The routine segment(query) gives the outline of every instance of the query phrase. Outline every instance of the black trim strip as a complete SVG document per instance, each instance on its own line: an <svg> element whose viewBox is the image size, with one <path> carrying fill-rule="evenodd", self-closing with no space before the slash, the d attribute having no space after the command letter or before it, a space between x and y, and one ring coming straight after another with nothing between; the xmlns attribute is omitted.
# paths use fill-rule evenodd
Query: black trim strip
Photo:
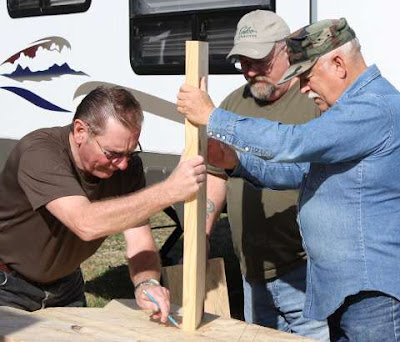
<svg viewBox="0 0 400 342"><path fill-rule="evenodd" d="M52 6L45 3L49 1L41 0L40 1L39 7L35 8L23 9L14 9L11 4L11 0L7 0L7 7L10 17L15 19L19 18L39 16L55 15L77 13L84 12L88 10L91 4L91 0L87 0L83 3L79 4Z"/></svg>

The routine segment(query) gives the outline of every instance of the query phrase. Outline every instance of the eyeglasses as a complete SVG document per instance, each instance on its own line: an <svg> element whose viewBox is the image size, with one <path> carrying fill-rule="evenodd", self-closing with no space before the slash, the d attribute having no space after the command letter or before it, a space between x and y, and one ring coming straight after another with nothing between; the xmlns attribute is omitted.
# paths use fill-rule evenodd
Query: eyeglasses
<svg viewBox="0 0 400 342"><path fill-rule="evenodd" d="M239 62L240 63L235 63L235 67L239 70L242 71L250 69L262 70L266 72L267 73L271 72L272 68L281 52L285 49L285 45L283 45L276 51L274 53L272 57L268 57L259 60L242 57Z"/></svg>
<svg viewBox="0 0 400 342"><path fill-rule="evenodd" d="M93 130L90 125L86 122L85 122L88 132L93 138L106 158L110 161L116 164L118 164L125 158L129 160L130 159L142 152L142 147L139 141L138 142L134 150L130 152L126 153L122 152L110 151L102 147L98 141L95 137L95 134Z"/></svg>
<svg viewBox="0 0 400 342"><path fill-rule="evenodd" d="M130 159L142 152L142 148L140 142L137 143L135 150L132 151L127 153L122 152L110 151L103 148L94 136L93 138L99 147L106 158L110 161L117 164L119 163L125 158L129 160Z"/></svg>

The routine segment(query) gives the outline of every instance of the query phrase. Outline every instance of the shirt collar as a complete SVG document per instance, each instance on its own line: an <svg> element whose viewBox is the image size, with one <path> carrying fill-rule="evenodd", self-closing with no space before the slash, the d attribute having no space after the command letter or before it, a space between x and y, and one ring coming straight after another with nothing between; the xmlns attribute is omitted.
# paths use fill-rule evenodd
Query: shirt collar
<svg viewBox="0 0 400 342"><path fill-rule="evenodd" d="M342 95L338 98L337 103L355 95L357 93L364 87L377 78L381 76L380 70L378 68L375 64L366 69L363 73L361 73L357 79L350 85Z"/></svg>

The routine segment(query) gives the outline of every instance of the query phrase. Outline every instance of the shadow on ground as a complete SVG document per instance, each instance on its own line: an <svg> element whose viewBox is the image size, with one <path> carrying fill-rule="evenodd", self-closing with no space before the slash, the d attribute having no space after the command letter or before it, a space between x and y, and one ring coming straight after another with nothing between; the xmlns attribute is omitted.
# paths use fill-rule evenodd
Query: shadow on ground
<svg viewBox="0 0 400 342"><path fill-rule="evenodd" d="M224 259L226 276L227 281L230 305L231 315L234 318L243 320L243 296L242 281L239 264L238 260L234 252L228 220L227 218L223 218L218 221L216 226L211 235L210 242L210 258L221 257ZM110 267L106 272L92 280L86 282L84 291L109 300L116 298L133 298L134 289L130 280L128 268L125 264L117 267ZM181 237L168 254L166 260L163 261L163 265L177 265L182 258L183 244L183 240Z"/></svg>
<svg viewBox="0 0 400 342"><path fill-rule="evenodd" d="M93 294L97 296L101 296L105 299L109 300L117 298L132 298L134 294L134 290L133 285L130 279L129 272L127 265L122 265L115 267L110 267L106 272L99 276L89 281L85 281L85 292Z"/></svg>
<svg viewBox="0 0 400 342"><path fill-rule="evenodd" d="M234 252L229 224L227 217L223 217L217 222L216 226L213 230L210 239L210 258L222 257L224 259L230 306L230 309L232 318L243 320L243 297L242 278L241 276L239 262ZM173 249L169 252L165 261L165 265L172 265L176 264L181 260L183 252L183 241L181 238L175 245Z"/></svg>
<svg viewBox="0 0 400 342"><path fill-rule="evenodd" d="M244 320L243 313L243 294L242 279L239 262L234 252L228 218L226 217L219 220L210 237L210 258L221 257L224 259L230 305L231 317L237 319Z"/></svg>

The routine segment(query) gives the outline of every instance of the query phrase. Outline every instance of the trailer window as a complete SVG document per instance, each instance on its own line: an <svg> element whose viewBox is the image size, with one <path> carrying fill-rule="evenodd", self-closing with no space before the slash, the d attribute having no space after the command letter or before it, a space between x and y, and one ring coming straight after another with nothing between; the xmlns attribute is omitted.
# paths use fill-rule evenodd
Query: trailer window
<svg viewBox="0 0 400 342"><path fill-rule="evenodd" d="M249 6L270 5L271 1L247 0L198 0L195 2L192 0L174 0L170 1L160 0L134 0L132 9L134 13L139 14L162 13L203 10L207 10L221 8L229 8Z"/></svg>
<svg viewBox="0 0 400 342"><path fill-rule="evenodd" d="M72 13L82 12L87 11L90 6L91 0L7 0L7 4L9 15L13 18L27 17L45 15L65 14Z"/></svg>
<svg viewBox="0 0 400 342"><path fill-rule="evenodd" d="M237 23L244 14L255 9L265 9L275 11L275 0L180 0L130 0L130 55L132 68L138 74L184 74L185 54L185 40L200 40L209 42L209 73L214 74L227 74L238 73L231 61L226 60L226 56L232 47Z"/></svg>

